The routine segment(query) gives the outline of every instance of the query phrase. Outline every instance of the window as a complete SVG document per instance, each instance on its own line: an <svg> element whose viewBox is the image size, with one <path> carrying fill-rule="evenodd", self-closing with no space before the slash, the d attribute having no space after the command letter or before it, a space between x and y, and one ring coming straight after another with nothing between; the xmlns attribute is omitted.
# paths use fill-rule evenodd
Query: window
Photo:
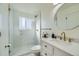
<svg viewBox="0 0 79 59"><path fill-rule="evenodd" d="M25 30L25 17L19 17L19 29L21 30Z"/></svg>
<svg viewBox="0 0 79 59"><path fill-rule="evenodd" d="M32 29L32 20L30 18L24 17L19 17L19 29L22 30L28 29Z"/></svg>
<svg viewBox="0 0 79 59"><path fill-rule="evenodd" d="M28 29L32 29L32 20L27 18L26 19L26 28Z"/></svg>

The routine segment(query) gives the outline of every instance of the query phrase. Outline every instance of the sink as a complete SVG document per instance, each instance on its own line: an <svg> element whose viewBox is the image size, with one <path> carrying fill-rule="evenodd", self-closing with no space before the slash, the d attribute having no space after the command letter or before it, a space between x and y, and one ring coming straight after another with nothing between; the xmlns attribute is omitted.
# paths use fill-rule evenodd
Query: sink
<svg viewBox="0 0 79 59"><path fill-rule="evenodd" d="M56 39L50 39L52 43L52 41L53 41L57 43L57 44L64 45L71 45L73 43L71 42L66 41L62 40L61 40L58 38Z"/></svg>

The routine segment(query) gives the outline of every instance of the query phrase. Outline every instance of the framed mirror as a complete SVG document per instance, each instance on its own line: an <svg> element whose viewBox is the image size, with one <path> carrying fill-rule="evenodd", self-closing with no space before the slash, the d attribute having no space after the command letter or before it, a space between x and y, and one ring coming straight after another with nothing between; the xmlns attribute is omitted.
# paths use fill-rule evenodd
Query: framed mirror
<svg viewBox="0 0 79 59"><path fill-rule="evenodd" d="M56 22L55 26L56 25L58 29L67 30L71 30L75 29L79 27L79 4L75 3L77 4L73 3L65 3L67 4L63 4L58 10L54 18L55 23Z"/></svg>

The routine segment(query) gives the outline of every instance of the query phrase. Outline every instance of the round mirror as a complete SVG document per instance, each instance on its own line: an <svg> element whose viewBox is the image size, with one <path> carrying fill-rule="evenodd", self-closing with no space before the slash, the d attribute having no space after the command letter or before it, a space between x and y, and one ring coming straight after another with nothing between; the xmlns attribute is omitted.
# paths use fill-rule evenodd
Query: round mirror
<svg viewBox="0 0 79 59"><path fill-rule="evenodd" d="M54 18L54 19L56 23L56 25L58 29L67 30L72 30L78 27L79 27L79 4L75 3L77 4L71 3L65 3L67 4L63 4L58 10Z"/></svg>

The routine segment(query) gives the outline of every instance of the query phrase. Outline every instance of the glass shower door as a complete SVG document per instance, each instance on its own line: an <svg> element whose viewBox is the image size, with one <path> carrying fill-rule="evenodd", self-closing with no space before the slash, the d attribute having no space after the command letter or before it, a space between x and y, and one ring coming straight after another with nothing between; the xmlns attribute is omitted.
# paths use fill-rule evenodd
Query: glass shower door
<svg viewBox="0 0 79 59"><path fill-rule="evenodd" d="M12 46L10 47L11 53L11 55L19 55L26 54L31 52L31 49L33 46L38 44L38 40L36 34L36 21L34 15L21 12L21 11L14 9L12 9L11 12L11 17L10 24L11 22L10 28L11 26L10 33L11 31L10 38L11 36L10 40L11 39L10 41Z"/></svg>
<svg viewBox="0 0 79 59"><path fill-rule="evenodd" d="M8 4L2 4L1 2L0 7L0 56L8 56L9 54L9 47L8 46L9 42L8 29Z"/></svg>

